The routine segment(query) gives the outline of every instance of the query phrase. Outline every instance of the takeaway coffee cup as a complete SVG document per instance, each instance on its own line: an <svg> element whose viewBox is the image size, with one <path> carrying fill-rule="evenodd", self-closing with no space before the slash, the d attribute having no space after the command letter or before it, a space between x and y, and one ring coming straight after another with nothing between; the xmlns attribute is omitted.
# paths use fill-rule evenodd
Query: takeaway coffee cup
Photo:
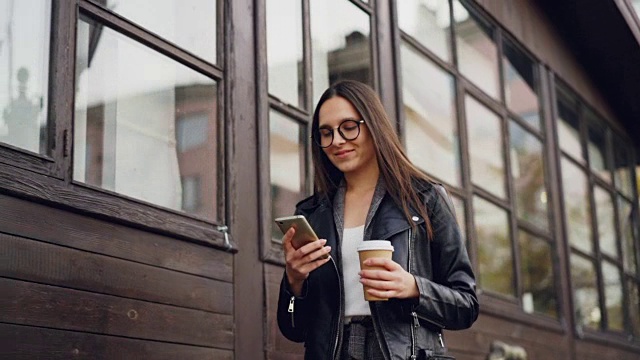
<svg viewBox="0 0 640 360"><path fill-rule="evenodd" d="M360 264L361 270L382 269L381 267L373 266L367 266L363 265L364 261L370 258L384 258L391 259L394 249L390 241L384 240L367 240L369 241L364 241L358 246L357 250L359 254ZM388 299L378 298L367 293L368 286L364 286L364 296L366 301L383 301Z"/></svg>

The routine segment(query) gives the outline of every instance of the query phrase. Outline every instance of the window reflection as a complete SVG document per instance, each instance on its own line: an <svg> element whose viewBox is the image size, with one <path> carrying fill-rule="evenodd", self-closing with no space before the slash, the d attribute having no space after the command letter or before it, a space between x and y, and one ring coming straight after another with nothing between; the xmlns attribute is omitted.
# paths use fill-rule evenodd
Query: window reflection
<svg viewBox="0 0 640 360"><path fill-rule="evenodd" d="M571 264L571 276L576 324L582 326L599 330L602 316L599 304L599 298L597 288L596 273L594 263L585 258L575 254L571 254L570 262Z"/></svg>
<svg viewBox="0 0 640 360"><path fill-rule="evenodd" d="M522 303L524 311L530 313L535 312L557 317L557 299L554 278L551 245L545 241L537 237L531 235L523 231L519 231L520 267L522 279Z"/></svg>
<svg viewBox="0 0 640 360"><path fill-rule="evenodd" d="M466 228L465 205L464 201L456 196L451 196L451 199L454 206L456 218L458 224L460 228L461 233L466 240L465 243L467 247L469 246L468 242L468 238Z"/></svg>
<svg viewBox="0 0 640 360"><path fill-rule="evenodd" d="M373 77L371 61L370 32L370 20L368 15L349 1L340 0L310 1L313 77L313 96L315 104L324 90L331 84L342 79L350 79L360 81L373 86Z"/></svg>
<svg viewBox="0 0 640 360"><path fill-rule="evenodd" d="M591 227L591 221L589 199L587 177L583 171L567 159L562 158L561 165L563 191L565 208L564 210L568 236L570 244L578 249L590 254L593 250Z"/></svg>
<svg viewBox="0 0 640 360"><path fill-rule="evenodd" d="M557 103L558 119L557 127L559 143L561 148L575 159L575 160L583 162L582 148L581 146L579 126L579 120L576 107L568 101L561 97Z"/></svg>
<svg viewBox="0 0 640 360"><path fill-rule="evenodd" d="M636 273L636 257L638 253L638 249L636 247L634 237L634 227L635 226L634 216L631 203L619 196L618 195L619 217L622 248L624 268L628 271L634 274Z"/></svg>
<svg viewBox="0 0 640 360"><path fill-rule="evenodd" d="M401 49L403 83L403 95L404 113L406 121L405 134L407 153L413 163L421 169L452 185L460 186L460 165L458 141L458 132L455 111L454 95L455 91L453 77L411 49L408 45L403 43Z"/></svg>
<svg viewBox="0 0 640 360"><path fill-rule="evenodd" d="M306 139L303 135L303 128L293 120L271 109L269 113L270 133L270 163L272 216L275 217L291 215L296 203L306 196L302 181L305 177L304 155L307 144ZM272 239L281 239L283 233L272 223Z"/></svg>
<svg viewBox="0 0 640 360"><path fill-rule="evenodd" d="M502 198L506 196L505 189L505 168L503 159L501 122L500 118L472 97L468 96L465 99L465 112L467 120L469 142L469 149L471 172L471 178L474 183Z"/></svg>
<svg viewBox="0 0 640 360"><path fill-rule="evenodd" d="M618 189L629 198L633 198L634 190L633 175L631 169L631 162L629 152L630 147L625 145L627 144L619 138L616 138L614 142L614 173L616 188Z"/></svg>
<svg viewBox="0 0 640 360"><path fill-rule="evenodd" d="M499 98L499 85L498 68L497 47L493 40L494 29L484 21L471 12L467 11L464 7L458 0L453 0L453 10L455 26L456 45L458 56L458 66L462 74L468 78L489 95L495 98Z"/></svg>
<svg viewBox="0 0 640 360"><path fill-rule="evenodd" d="M628 306L629 306L629 321L631 328L631 333L636 337L640 337L640 286L633 279L629 278L627 281L627 289L629 296Z"/></svg>
<svg viewBox="0 0 640 360"><path fill-rule="evenodd" d="M509 226L508 217L506 211L491 203L476 196L473 200L474 218L478 251L479 273L479 282L482 289L495 292L503 295L514 296L515 292L514 283L512 253L511 243L509 235Z"/></svg>
<svg viewBox="0 0 640 360"><path fill-rule="evenodd" d="M147 48L94 21L83 18L78 23L78 40L76 66L76 90L74 128L74 156L73 179L79 181L175 210L180 210L212 220L217 217L217 86L214 81ZM196 182L189 180L185 185L182 180L199 178L197 182L199 201L196 207L188 197L194 196Z"/></svg>
<svg viewBox="0 0 640 360"><path fill-rule="evenodd" d="M266 0L267 47L268 78L269 93L291 104L302 107L304 105L303 52L302 17L302 0Z"/></svg>
<svg viewBox="0 0 640 360"><path fill-rule="evenodd" d="M544 167L541 141L512 120L510 126L511 158L511 171L514 183L518 217L546 229L548 225L547 206L547 192L545 186L545 172Z"/></svg>
<svg viewBox="0 0 640 360"><path fill-rule="evenodd" d="M618 251L616 241L614 209L614 203L611 194L600 186L594 186L594 197L596 210L598 234L600 249L602 252L614 258L618 258Z"/></svg>
<svg viewBox="0 0 640 360"><path fill-rule="evenodd" d="M539 102L537 93L538 89L535 67L533 61L509 42L505 41L503 44L503 52L504 56L503 61L504 76L505 102L509 109L513 111L529 124L536 129L540 129Z"/></svg>
<svg viewBox="0 0 640 360"><path fill-rule="evenodd" d="M605 127L601 125L597 125L596 123L590 123L588 129L588 144L587 148L589 156L589 162L592 171L606 181L610 182L611 178L609 162L606 155L606 137L607 131ZM599 122L601 120L594 120Z"/></svg>
<svg viewBox="0 0 640 360"><path fill-rule="evenodd" d="M398 21L400 29L417 40L434 53L446 61L450 61L451 56L450 43L450 13L448 0L403 0L397 2Z"/></svg>
<svg viewBox="0 0 640 360"><path fill-rule="evenodd" d="M604 285L605 305L607 313L607 328L610 330L624 331L623 305L623 298L621 277L619 269L614 265L606 261L602 263L602 272Z"/></svg>
<svg viewBox="0 0 640 360"><path fill-rule="evenodd" d="M212 63L216 63L216 42L217 0L191 0L187 1L177 0L140 0L134 1L100 0L106 3L107 8L129 19L134 22L202 58Z"/></svg>
<svg viewBox="0 0 640 360"><path fill-rule="evenodd" d="M12 1L0 0L0 142L36 153L46 153L47 145L47 122L49 63L49 56L51 16L51 1L39 0Z"/></svg>

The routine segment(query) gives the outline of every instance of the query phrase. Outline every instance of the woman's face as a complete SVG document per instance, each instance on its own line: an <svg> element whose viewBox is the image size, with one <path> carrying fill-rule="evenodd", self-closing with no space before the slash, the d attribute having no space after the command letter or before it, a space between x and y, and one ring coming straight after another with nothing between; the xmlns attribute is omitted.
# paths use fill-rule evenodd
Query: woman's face
<svg viewBox="0 0 640 360"><path fill-rule="evenodd" d="M325 153L333 164L335 166L346 175L353 173L364 173L377 170L377 162L376 153L373 141L366 122L360 124L360 134L353 140L345 140L338 131L338 127L346 120L362 120L361 116L352 104L346 99L340 96L336 96L324 102L319 111L319 129L326 129L333 130L333 141L331 145L323 149Z"/></svg>

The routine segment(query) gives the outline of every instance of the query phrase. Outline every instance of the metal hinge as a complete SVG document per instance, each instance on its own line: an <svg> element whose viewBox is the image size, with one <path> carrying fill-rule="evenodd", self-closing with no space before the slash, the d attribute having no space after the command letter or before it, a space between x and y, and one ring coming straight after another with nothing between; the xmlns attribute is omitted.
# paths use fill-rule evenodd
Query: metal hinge
<svg viewBox="0 0 640 360"><path fill-rule="evenodd" d="M230 250L232 247L229 238L228 230L228 226L224 225L219 225L221 226L217 226L217 230L223 233L224 235L224 246L226 250Z"/></svg>

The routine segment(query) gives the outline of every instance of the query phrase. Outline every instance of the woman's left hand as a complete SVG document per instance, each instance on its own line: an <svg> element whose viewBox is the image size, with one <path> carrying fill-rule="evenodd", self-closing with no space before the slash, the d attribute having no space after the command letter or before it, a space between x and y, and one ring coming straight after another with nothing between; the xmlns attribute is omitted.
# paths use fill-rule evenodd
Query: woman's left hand
<svg viewBox="0 0 640 360"><path fill-rule="evenodd" d="M415 298L419 296L419 292L417 286L414 276L405 270L398 264L390 259L378 258L369 258L363 264L367 266L377 267L376 269L362 270L359 272L361 284L371 287L368 291L370 294L381 298Z"/></svg>

